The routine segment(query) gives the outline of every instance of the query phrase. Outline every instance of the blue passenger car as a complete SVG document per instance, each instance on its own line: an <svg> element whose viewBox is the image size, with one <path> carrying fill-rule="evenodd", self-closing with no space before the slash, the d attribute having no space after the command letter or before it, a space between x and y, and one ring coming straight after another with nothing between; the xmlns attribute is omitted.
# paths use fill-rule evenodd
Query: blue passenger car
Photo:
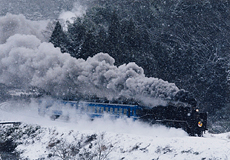
<svg viewBox="0 0 230 160"><path fill-rule="evenodd" d="M79 102L78 105L79 108L85 110L87 113L91 118L100 117L104 114L102 113L107 113L112 117L118 118L123 116L125 115L130 118L134 119L134 120L138 118L137 112L138 113L141 109L141 107L137 105L116 104L104 103L86 102Z"/></svg>
<svg viewBox="0 0 230 160"><path fill-rule="evenodd" d="M92 119L99 117L102 117L106 112L112 118L117 118L127 116L128 118L132 118L134 120L138 119L139 115L137 114L140 113L142 109L141 107L137 105L119 104L101 103L95 102L75 101L56 101L52 104L52 102L47 102L46 109L49 110L50 110L52 118L55 119L63 115L63 110L59 108L50 108L51 105L58 105L70 106L78 111L79 114L85 114L89 116Z"/></svg>

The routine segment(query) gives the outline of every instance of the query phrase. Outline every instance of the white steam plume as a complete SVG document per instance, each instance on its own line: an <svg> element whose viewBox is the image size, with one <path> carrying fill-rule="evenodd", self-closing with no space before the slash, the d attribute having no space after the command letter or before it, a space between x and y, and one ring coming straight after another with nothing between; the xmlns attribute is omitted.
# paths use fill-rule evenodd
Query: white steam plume
<svg viewBox="0 0 230 160"><path fill-rule="evenodd" d="M85 96L90 95L90 96L95 95L99 97L105 97L109 99L121 97L133 98L138 100L155 103L157 98L171 98L180 90L173 84L156 78L152 78L145 77L143 69L134 63L125 64L118 67L114 65L115 60L108 54L104 53L97 53L94 57L90 57L86 60L73 58L67 53L61 53L59 48L54 48L51 43L43 42L34 35L16 34L9 37L4 44L0 44L0 83L1 83L11 86L22 87L36 86L50 93L54 96L61 97L78 94ZM8 14L5 18L0 18L0 24L2 20L7 21L6 17L11 18ZM18 29L19 33L22 30ZM31 31L30 34L34 34Z"/></svg>
<svg viewBox="0 0 230 160"><path fill-rule="evenodd" d="M6 16L0 17L0 44L1 44L5 43L7 39L11 36L15 34L19 34L34 35L43 41L46 41L45 37L41 33L42 30L44 30L48 22L48 20L46 21L31 21L26 19L24 15L13 15L9 13Z"/></svg>

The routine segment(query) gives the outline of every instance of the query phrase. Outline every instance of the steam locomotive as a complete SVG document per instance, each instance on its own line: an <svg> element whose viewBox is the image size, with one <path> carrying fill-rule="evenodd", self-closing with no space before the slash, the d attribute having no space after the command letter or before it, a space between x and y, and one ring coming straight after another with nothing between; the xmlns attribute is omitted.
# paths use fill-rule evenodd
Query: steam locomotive
<svg viewBox="0 0 230 160"><path fill-rule="evenodd" d="M178 104L170 104L166 106L157 106L150 109L145 107L141 109L141 113L138 115L141 120L148 122L152 124L159 123L169 127L181 128L186 131L189 135L193 136L197 135L202 137L203 133L207 130L207 113L200 113L198 108L190 106L191 105L184 106L180 103L176 103Z"/></svg>
<svg viewBox="0 0 230 160"><path fill-rule="evenodd" d="M190 97L187 93L183 91L184 92L178 92L174 100L169 102L166 106L161 105L150 107L143 106L138 104L131 104L117 103L106 101L96 101L92 102L86 101L75 101L63 100L59 101L59 103L71 106L71 107L76 108L79 112L79 114L86 114L92 119L98 117L102 117L106 113L110 115L110 117L117 118L125 116L134 120L139 120L151 124L162 124L168 127L182 128L184 130L191 136L202 136L207 129L207 113L200 113L197 107L195 99ZM63 115L62 110L54 109L52 112L52 118L55 119Z"/></svg>

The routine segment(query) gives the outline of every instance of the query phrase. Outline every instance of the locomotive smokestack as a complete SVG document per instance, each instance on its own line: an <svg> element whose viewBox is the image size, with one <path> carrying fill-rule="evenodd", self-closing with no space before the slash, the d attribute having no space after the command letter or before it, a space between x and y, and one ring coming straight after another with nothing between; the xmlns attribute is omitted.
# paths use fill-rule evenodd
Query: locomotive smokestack
<svg viewBox="0 0 230 160"><path fill-rule="evenodd" d="M197 104L197 102L193 95L187 91L183 90L181 90L177 92L174 99L176 101L184 102L189 104L193 106L191 107L195 107Z"/></svg>

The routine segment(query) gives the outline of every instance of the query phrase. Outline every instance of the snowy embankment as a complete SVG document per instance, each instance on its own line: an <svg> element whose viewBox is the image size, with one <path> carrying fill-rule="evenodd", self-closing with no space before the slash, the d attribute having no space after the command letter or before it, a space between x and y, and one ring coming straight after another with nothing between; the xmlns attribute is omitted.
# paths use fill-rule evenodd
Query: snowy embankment
<svg viewBox="0 0 230 160"><path fill-rule="evenodd" d="M218 134L216 135L207 133L202 137L189 137L182 129L167 128L163 126L150 126L144 123L138 122L139 121L134 122L130 119L122 119L112 120L107 117L91 121L84 117L79 118L79 117L72 115L67 122L60 119L53 121L47 116L41 117L37 114L35 105L31 106L13 104L11 107L5 103L0 105L2 109L0 113L1 120L10 121L20 121L24 123L17 127L13 127L10 125L2 127L2 132L9 133L9 129L11 127L10 134L4 134L6 139L14 139L17 143L16 151L20 153L20 158L37 159L41 158L50 159L78 159L82 158L89 159L125 159L129 160L138 159L148 160L157 159L164 160L171 159L180 160L209 159L222 159L226 160L230 158L230 133Z"/></svg>
<svg viewBox="0 0 230 160"><path fill-rule="evenodd" d="M153 133L153 136L148 136L136 134L135 132L131 133L123 133L95 131L91 130L86 131L82 130L69 130L58 127L53 128L43 128L38 130L37 132L42 132L34 138L26 138L23 143L17 147L17 151L25 151L22 155L23 158L38 159L36 158L49 157L55 159L59 157L70 157L70 159L88 156L83 154L88 154L96 159L101 159L98 157L105 157L105 159L126 159L130 160L139 159L147 160L158 159L164 160L168 159L170 160L187 159L191 160L198 159L228 159L230 154L230 143L229 134L216 135L206 134L204 138L173 135L173 136L165 133L164 135ZM173 129L165 129L165 132L172 132ZM159 128L159 132L162 132L162 128ZM158 132L156 127L154 132Z"/></svg>

